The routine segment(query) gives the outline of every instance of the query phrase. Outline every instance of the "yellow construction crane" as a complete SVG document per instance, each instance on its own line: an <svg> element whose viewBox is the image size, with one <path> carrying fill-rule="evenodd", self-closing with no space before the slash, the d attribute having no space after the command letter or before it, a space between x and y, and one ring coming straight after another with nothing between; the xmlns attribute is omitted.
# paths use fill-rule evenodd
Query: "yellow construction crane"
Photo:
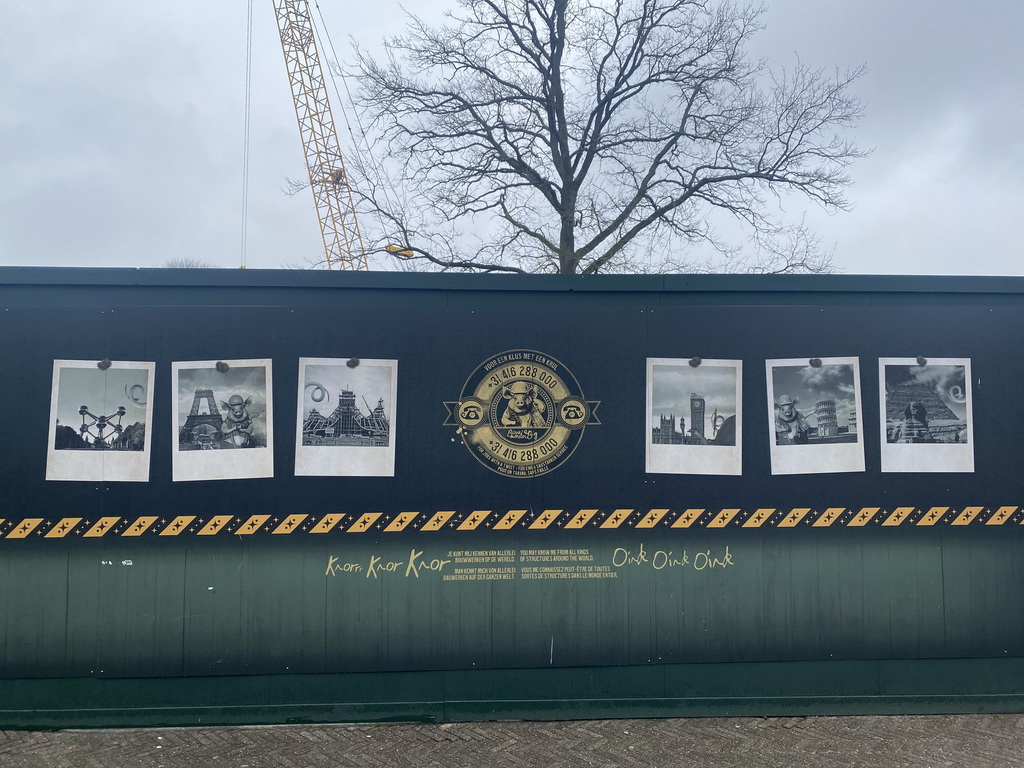
<svg viewBox="0 0 1024 768"><path fill-rule="evenodd" d="M279 32L308 172L320 224L328 268L332 269L335 264L342 270L365 270L369 268L361 234L356 217L353 195L345 168L328 97L327 87L319 57L308 2L304 0L274 0Z"/></svg>

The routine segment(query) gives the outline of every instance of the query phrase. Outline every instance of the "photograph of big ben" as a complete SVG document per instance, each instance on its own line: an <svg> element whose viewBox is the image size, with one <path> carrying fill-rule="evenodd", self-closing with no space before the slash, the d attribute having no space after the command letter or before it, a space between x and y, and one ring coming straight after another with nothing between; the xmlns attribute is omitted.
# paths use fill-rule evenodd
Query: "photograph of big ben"
<svg viewBox="0 0 1024 768"><path fill-rule="evenodd" d="M742 473L741 392L741 360L708 360L672 358L647 358L647 386L646 473L738 475Z"/></svg>

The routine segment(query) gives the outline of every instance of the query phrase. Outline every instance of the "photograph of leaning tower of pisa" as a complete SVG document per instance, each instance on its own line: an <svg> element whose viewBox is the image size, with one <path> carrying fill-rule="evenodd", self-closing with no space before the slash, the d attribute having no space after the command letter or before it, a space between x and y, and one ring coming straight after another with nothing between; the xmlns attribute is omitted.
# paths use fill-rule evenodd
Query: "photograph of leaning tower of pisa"
<svg viewBox="0 0 1024 768"><path fill-rule="evenodd" d="M859 361L856 357L810 358L766 360L770 451L773 474L790 474L864 471L864 442L859 420L861 401Z"/></svg>

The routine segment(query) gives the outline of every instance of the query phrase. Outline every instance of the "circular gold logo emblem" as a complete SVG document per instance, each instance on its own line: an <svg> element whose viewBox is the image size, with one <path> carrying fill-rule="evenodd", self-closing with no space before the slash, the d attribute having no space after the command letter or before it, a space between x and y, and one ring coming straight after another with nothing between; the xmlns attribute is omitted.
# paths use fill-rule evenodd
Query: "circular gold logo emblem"
<svg viewBox="0 0 1024 768"><path fill-rule="evenodd" d="M531 350L511 350L493 356L478 366L466 381L458 401L448 402L449 419L446 423L457 427L457 432L476 459L491 470L510 477L533 477L552 471L569 459L581 439L585 426L598 423L594 413L599 402L585 400L578 381L562 363L544 354Z"/></svg>

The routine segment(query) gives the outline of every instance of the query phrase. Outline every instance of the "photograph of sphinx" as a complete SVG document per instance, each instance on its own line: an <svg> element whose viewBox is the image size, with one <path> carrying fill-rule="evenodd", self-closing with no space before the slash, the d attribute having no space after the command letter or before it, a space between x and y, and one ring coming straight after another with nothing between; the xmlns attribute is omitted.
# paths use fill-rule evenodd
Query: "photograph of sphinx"
<svg viewBox="0 0 1024 768"><path fill-rule="evenodd" d="M886 416L886 438L888 443L965 443L969 441L968 420L969 407L966 367L962 365L919 364L915 363L908 365L886 365L884 369L884 381Z"/></svg>
<svg viewBox="0 0 1024 768"><path fill-rule="evenodd" d="M884 429L882 437L882 472L973 472L974 465L971 373L969 359L931 359L923 358L884 358L880 360L880 419Z"/></svg>

